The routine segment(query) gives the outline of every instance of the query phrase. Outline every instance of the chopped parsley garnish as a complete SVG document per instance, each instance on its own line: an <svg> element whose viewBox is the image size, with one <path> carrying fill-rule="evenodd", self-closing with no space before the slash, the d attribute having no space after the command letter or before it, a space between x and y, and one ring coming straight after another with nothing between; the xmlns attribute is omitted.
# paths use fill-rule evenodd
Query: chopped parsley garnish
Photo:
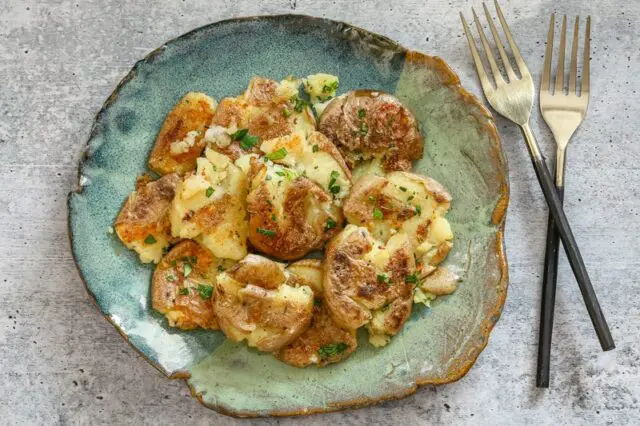
<svg viewBox="0 0 640 426"><path fill-rule="evenodd" d="M275 173L279 176L285 177L283 176L285 176L285 172L283 171L276 171Z"/></svg>
<svg viewBox="0 0 640 426"><path fill-rule="evenodd" d="M286 148L283 147L281 148L265 155L266 158L273 161L284 159L287 155L288 152L287 152Z"/></svg>
<svg viewBox="0 0 640 426"><path fill-rule="evenodd" d="M155 244L157 241L155 237L153 235L149 234L144 240L144 243L147 244Z"/></svg>
<svg viewBox="0 0 640 426"><path fill-rule="evenodd" d="M402 192L406 192L407 190L407 188L403 186L400 186L399 188Z"/></svg>
<svg viewBox="0 0 640 426"><path fill-rule="evenodd" d="M265 177L265 181L269 181L273 179L272 178L270 174L269 176L268 173Z"/></svg>
<svg viewBox="0 0 640 426"><path fill-rule="evenodd" d="M323 359L325 359L340 355L349 347L346 343L341 342L339 343L333 343L326 345L322 346L318 351L319 356Z"/></svg>
<svg viewBox="0 0 640 426"><path fill-rule="evenodd" d="M271 220L274 221L276 221L276 215L274 214L271 215Z"/></svg>
<svg viewBox="0 0 640 426"><path fill-rule="evenodd" d="M202 284L198 284L198 291L201 298L206 300L211 298L211 297L213 293L213 287L209 285Z"/></svg>
<svg viewBox="0 0 640 426"><path fill-rule="evenodd" d="M292 115L292 111L288 109L284 108L286 109L283 109L283 113L282 111L284 117L287 118L291 116Z"/></svg>
<svg viewBox="0 0 640 426"><path fill-rule="evenodd" d="M314 299L314 306L319 306L321 305L321 301L318 299Z"/></svg>
<svg viewBox="0 0 640 426"><path fill-rule="evenodd" d="M373 218L377 220L382 220L384 217L382 212L379 208L375 207L373 211Z"/></svg>
<svg viewBox="0 0 640 426"><path fill-rule="evenodd" d="M218 272L222 272L226 270L225 269L222 265L219 265L217 268Z"/></svg>
<svg viewBox="0 0 640 426"><path fill-rule="evenodd" d="M365 109L359 109L358 112L358 117L360 118L364 118L366 114L366 113Z"/></svg>
<svg viewBox="0 0 640 426"><path fill-rule="evenodd" d="M208 197L208 198L212 196L214 192L214 191L213 187L208 187L206 190L206 197Z"/></svg>
<svg viewBox="0 0 640 426"><path fill-rule="evenodd" d="M414 200L414 196L412 195L408 197L407 201L411 201L413 198Z"/></svg>
<svg viewBox="0 0 640 426"><path fill-rule="evenodd" d="M405 276L405 280L404 278L405 283L417 284L418 282L418 278L416 274L415 273L410 275Z"/></svg>
<svg viewBox="0 0 640 426"><path fill-rule="evenodd" d="M189 263L184 263L183 268L183 273L185 277L188 277L191 273L193 269L191 264Z"/></svg>
<svg viewBox="0 0 640 426"><path fill-rule="evenodd" d="M276 234L276 232L272 230L263 228L257 228L256 231L261 234L267 236L275 236Z"/></svg>
<svg viewBox="0 0 640 426"><path fill-rule="evenodd" d="M240 147L244 150L249 150L258 144L259 140L260 139L256 136L252 136L247 134L240 141Z"/></svg>
<svg viewBox="0 0 640 426"><path fill-rule="evenodd" d="M419 216L419 214L420 216L422 211L420 206L417 205L413 207L415 207L415 214Z"/></svg>
<svg viewBox="0 0 640 426"><path fill-rule="evenodd" d="M336 80L324 85L322 89L322 92L325 93L330 93L337 90L339 85L339 82Z"/></svg>
<svg viewBox="0 0 640 426"><path fill-rule="evenodd" d="M375 202L377 200L376 196L370 195L368 198L369 201Z"/></svg>
<svg viewBox="0 0 640 426"><path fill-rule="evenodd" d="M231 134L231 137L233 141L242 140L248 133L248 129L244 128L245 129L239 129L235 132Z"/></svg>
<svg viewBox="0 0 640 426"><path fill-rule="evenodd" d="M382 274L378 274L376 277L376 281L379 283L389 283L389 278L386 273L385 275L384 273Z"/></svg>
<svg viewBox="0 0 640 426"><path fill-rule="evenodd" d="M304 108L308 105L307 101L302 99L297 96L293 96L291 99L292 102L294 102L294 111L300 113L302 112Z"/></svg>
<svg viewBox="0 0 640 426"><path fill-rule="evenodd" d="M197 256L193 255L195 256L190 256L189 259L192 264L197 264Z"/></svg>
<svg viewBox="0 0 640 426"><path fill-rule="evenodd" d="M171 275L173 274L166 276L167 281L171 282L175 282L176 280L176 279L175 275Z"/></svg>
<svg viewBox="0 0 640 426"><path fill-rule="evenodd" d="M340 174L338 171L335 170L331 172L330 176L330 180L328 186L329 191L333 194L335 194L339 193L341 188L340 186L335 184Z"/></svg>
<svg viewBox="0 0 640 426"><path fill-rule="evenodd" d="M368 132L368 128L366 124L363 121L361 124L360 122L360 127L359 132L358 132L360 136L366 136Z"/></svg>
<svg viewBox="0 0 640 426"><path fill-rule="evenodd" d="M189 295L189 288L185 287L181 289L180 288L179 293L181 295Z"/></svg>
<svg viewBox="0 0 640 426"><path fill-rule="evenodd" d="M336 194L340 192L341 187L338 185L334 185L329 188L329 189L332 194Z"/></svg>
<svg viewBox="0 0 640 426"><path fill-rule="evenodd" d="M315 153L319 151L319 146L316 144L315 143L312 147L312 153L313 151Z"/></svg>
<svg viewBox="0 0 640 426"><path fill-rule="evenodd" d="M328 230L336 227L337 224L335 220L331 218L328 218L325 226L325 230Z"/></svg>

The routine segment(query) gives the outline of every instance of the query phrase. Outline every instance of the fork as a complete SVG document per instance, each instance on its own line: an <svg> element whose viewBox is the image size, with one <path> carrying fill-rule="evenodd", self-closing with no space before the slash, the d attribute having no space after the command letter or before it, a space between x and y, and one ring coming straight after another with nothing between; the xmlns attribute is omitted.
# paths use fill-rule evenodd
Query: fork
<svg viewBox="0 0 640 426"><path fill-rule="evenodd" d="M562 207L562 202L554 184L554 180L546 165L529 124L534 95L534 87L532 78L515 42L498 3L494 0L497 13L520 74L520 79L516 76L486 5L482 5L509 80L504 80L475 11L473 15L484 50L493 75L495 86L488 76L475 43L463 14L460 15L468 43L485 96L494 110L520 127L527 144L528 149L539 182L564 246L569 262L577 281L588 312L603 350L612 350L615 346L610 331L599 304L575 239Z"/></svg>
<svg viewBox="0 0 640 426"><path fill-rule="evenodd" d="M539 99L542 116L554 135L557 146L555 177L555 183L559 198L563 201L564 187L565 155L568 142L586 116L589 99L590 17L587 17L584 47L582 80L580 84L580 94L577 93L577 69L579 17L575 19L568 87L567 94L564 93L564 73L567 18L563 16L558 57L558 64L554 87L552 93L551 75L554 35L555 17L552 13L549 27ZM559 240L552 216L550 216L548 225L544 271L543 276L542 298L539 337L539 345L536 386L545 388L549 386L550 355L554 312L558 259Z"/></svg>

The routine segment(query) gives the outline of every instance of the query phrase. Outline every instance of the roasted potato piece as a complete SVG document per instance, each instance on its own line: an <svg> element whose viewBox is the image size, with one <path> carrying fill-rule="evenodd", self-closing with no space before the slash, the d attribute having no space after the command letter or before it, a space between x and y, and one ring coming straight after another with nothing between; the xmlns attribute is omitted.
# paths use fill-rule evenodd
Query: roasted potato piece
<svg viewBox="0 0 640 426"><path fill-rule="evenodd" d="M197 172L188 175L177 185L175 197L170 208L171 233L174 237L195 239L207 248L218 258L240 260L247 254L246 242L247 234L247 227L245 201L247 192L247 177L240 168L233 164L229 158L212 150L206 149L204 158L198 158Z"/></svg>
<svg viewBox="0 0 640 426"><path fill-rule="evenodd" d="M149 158L148 163L150 169L162 175L175 172L181 175L196 168L196 160L201 154L205 146L203 139L206 129L213 117L217 101L203 93L189 92L177 103L167 117L157 137Z"/></svg>
<svg viewBox="0 0 640 426"><path fill-rule="evenodd" d="M286 270L288 274L288 284L297 286L307 285L313 290L315 299L311 324L309 328L301 334L298 338L275 354L277 358L284 362L297 367L304 367L315 364L320 367L346 359L357 348L356 330L347 330L340 327L333 321L326 306L323 302L323 293L322 284L323 268L321 260L311 259L305 259L289 265Z"/></svg>
<svg viewBox="0 0 640 426"><path fill-rule="evenodd" d="M165 315L171 327L175 327L183 329L191 329L199 327L207 329L219 329L213 309L212 295L218 273L233 265L232 261L217 258L208 250L193 240L185 240L175 245L156 267L153 275L151 289L152 305L153 309Z"/></svg>
<svg viewBox="0 0 640 426"><path fill-rule="evenodd" d="M260 256L249 254L246 258L218 276L214 294L214 309L221 329L228 338L237 342L246 340L249 346L265 352L276 352L293 341L308 327L311 320L313 308L313 290L305 285L297 287L289 286L283 265Z"/></svg>
<svg viewBox="0 0 640 426"><path fill-rule="evenodd" d="M391 336L399 332L410 314L412 305L413 285L417 283L417 278L412 246L408 236L402 233L395 234L384 245L373 238L366 228L348 224L343 231L330 241L326 249L324 275L324 298L334 321L342 327L353 330L365 325L369 332L369 342L376 346L382 346L389 342Z"/></svg>
<svg viewBox="0 0 640 426"><path fill-rule="evenodd" d="M251 81L245 93L235 98L225 98L221 100L211 123L212 127L207 133L205 140L211 148L230 157L234 161L246 153L259 153L258 146L253 140L232 140L231 135L240 130L246 130L246 138L257 138L262 141L283 136L296 131L307 133L315 130L316 125L314 116L310 108L297 97L299 80L285 79L279 83L275 81L255 76Z"/></svg>
<svg viewBox="0 0 640 426"><path fill-rule="evenodd" d="M169 245L171 237L168 213L178 183L180 179L177 174L168 174L155 181L144 179L139 180L136 186L136 190L130 194L116 219L114 226L116 233L126 247L135 251L139 254L140 260L144 263L159 262L163 254L163 249Z"/></svg>
<svg viewBox="0 0 640 426"><path fill-rule="evenodd" d="M326 106L320 118L319 130L329 138L338 148L351 168L355 167L360 161L381 158L382 169L386 172L411 169L412 161L422 158L424 141L416 120L412 113L394 96L383 92L367 90L357 90L338 97Z"/></svg>
<svg viewBox="0 0 640 426"><path fill-rule="evenodd" d="M384 177L372 175L363 177L356 182L351 193L344 203L344 214L349 222L367 228L374 237L384 242L397 232L402 232L409 236L417 258L425 265L435 266L445 258L452 246L453 236L448 222L444 217L450 206L451 198L445 188L433 179L407 172L393 172ZM425 271L430 273L433 268Z"/></svg>
<svg viewBox="0 0 640 426"><path fill-rule="evenodd" d="M261 167L251 181L251 191L247 198L247 209L249 216L248 239L254 247L264 253L279 259L286 260L299 258L311 251L319 248L341 228L343 219L340 209L333 204L331 195L318 184L288 168L270 162Z"/></svg>

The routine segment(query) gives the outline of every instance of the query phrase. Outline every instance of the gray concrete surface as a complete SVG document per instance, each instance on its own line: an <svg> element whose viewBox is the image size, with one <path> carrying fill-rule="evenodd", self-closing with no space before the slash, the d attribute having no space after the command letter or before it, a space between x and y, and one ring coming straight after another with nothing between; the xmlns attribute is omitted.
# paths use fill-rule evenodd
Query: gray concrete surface
<svg viewBox="0 0 640 426"><path fill-rule="evenodd" d="M0 275L0 424L233 424L237 421L206 409L193 400L183 382L167 380L142 359L99 315L86 295L74 267L67 243L66 195L75 183L76 165L98 107L137 60L167 40L206 23L241 15L299 13L345 20L397 40L409 47L444 57L459 74L465 86L480 94L457 13L481 7L480 0L328 1L295 0L263 1L122 1L0 0ZM598 1L503 0L504 10L537 82L541 67L548 16L550 12L593 15L592 101L587 119L577 134L569 151L566 208L616 340L616 351L601 353L576 285L563 258L560 272L551 389L535 390L534 382L541 275L547 211L518 130L501 119L498 124L510 165L511 196L506 235L511 281L506 307L487 347L470 373L456 384L424 389L404 400L361 409L291 420L266 419L255 423L280 424L489 424L640 424L640 352L639 245L640 221L640 143L635 137L640 128L638 120L640 3L621 0ZM553 152L550 134L536 111L533 126L546 153Z"/></svg>

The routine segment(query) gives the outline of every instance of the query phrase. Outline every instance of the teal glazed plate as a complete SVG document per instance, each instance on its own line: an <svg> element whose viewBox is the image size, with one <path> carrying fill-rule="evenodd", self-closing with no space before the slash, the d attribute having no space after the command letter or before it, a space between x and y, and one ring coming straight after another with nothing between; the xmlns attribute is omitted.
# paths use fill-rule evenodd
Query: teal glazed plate
<svg viewBox="0 0 640 426"><path fill-rule="evenodd" d="M232 416L296 415L330 411L404 397L423 385L448 383L463 377L477 359L502 311L508 283L503 234L508 197L507 167L492 116L482 104L460 86L459 79L442 59L409 50L384 37L344 23L305 16L285 15L226 20L199 28L165 44L137 63L104 104L97 116L80 166L77 189L68 196L71 248L84 283L102 313L151 364L171 378L185 379L194 396L208 407ZM394 93L416 116L426 135L424 158L415 164L414 171L433 177L448 188L453 200L448 217L455 235L454 247L445 264L464 279L455 294L437 299L430 308L416 306L404 329L384 348L374 349L361 334L358 348L346 361L323 368L294 368L268 355L229 341L218 331L183 331L168 327L166 318L150 309L149 287L154 265L141 264L109 231L126 197L134 189L135 177L147 171L146 160L167 113L187 91L201 91L218 99L239 94L255 74L279 80L290 74L301 77L321 71L339 76L341 93L361 87Z"/></svg>

